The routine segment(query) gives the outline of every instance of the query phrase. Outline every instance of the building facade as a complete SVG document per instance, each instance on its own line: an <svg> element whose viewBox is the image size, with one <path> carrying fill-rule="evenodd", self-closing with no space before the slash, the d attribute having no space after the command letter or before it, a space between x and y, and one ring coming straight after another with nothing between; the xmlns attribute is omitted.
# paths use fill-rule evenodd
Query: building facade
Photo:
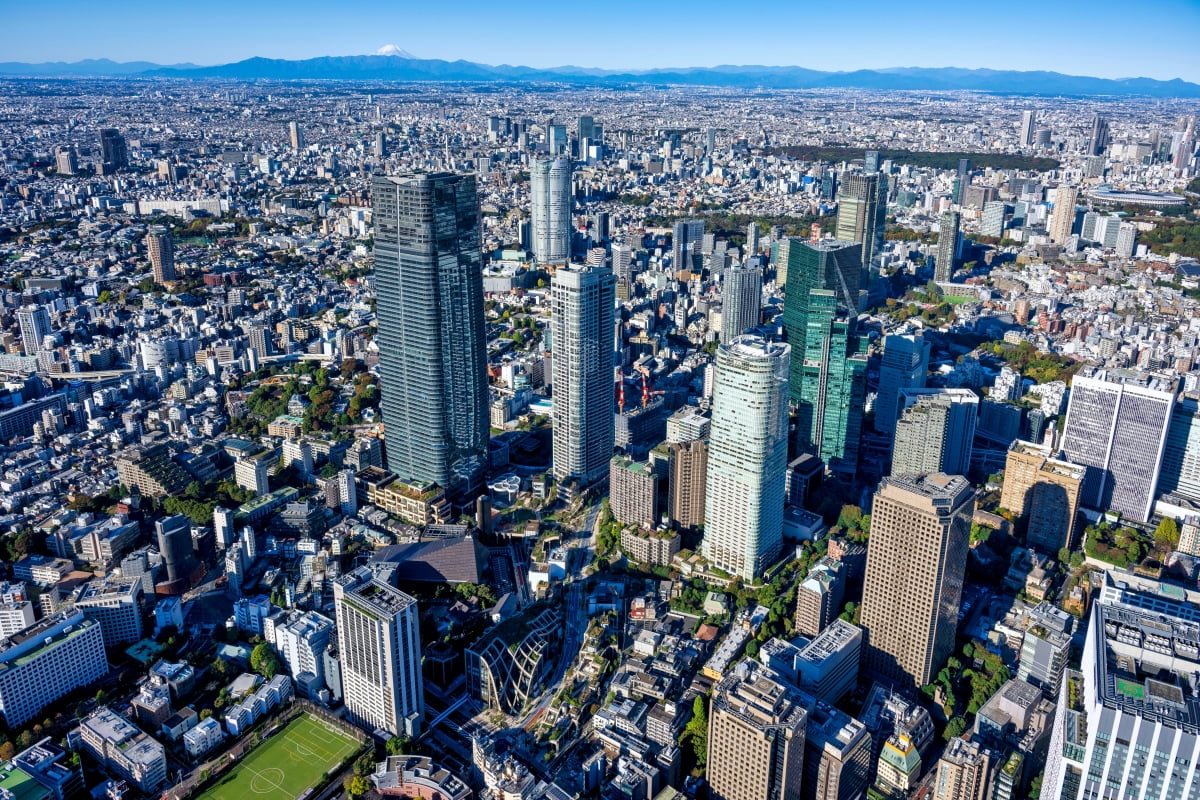
<svg viewBox="0 0 1200 800"><path fill-rule="evenodd" d="M569 157L561 156L550 159L540 159L534 162L530 170L532 248L536 264L559 264L569 262L571 245L573 198L572 193L572 167Z"/></svg>
<svg viewBox="0 0 1200 800"><path fill-rule="evenodd" d="M892 453L892 474L921 474L939 472L954 475L966 475L969 469L979 406L979 396L967 389L902 389L899 393L900 416L895 425Z"/></svg>
<svg viewBox="0 0 1200 800"><path fill-rule="evenodd" d="M718 348L716 359L716 377L705 498L705 532L701 548L703 555L715 566L751 581L778 558L782 548L783 493L787 456L788 407L787 400L790 346L746 335Z"/></svg>
<svg viewBox="0 0 1200 800"><path fill-rule="evenodd" d="M967 557L971 519L974 511L974 491L965 477L940 474L885 477L875 494L872 506L871 545L868 551L860 620L867 633L866 669L906 689L927 685L953 651Z"/></svg>
<svg viewBox="0 0 1200 800"><path fill-rule="evenodd" d="M487 461L489 432L479 204L474 176L445 173L375 177L372 186L375 234L375 269L379 314L377 341L381 356L382 400L387 467L407 483L436 483L458 502L473 500L482 490Z"/></svg>
<svg viewBox="0 0 1200 800"><path fill-rule="evenodd" d="M762 268L735 265L724 272L724 282L722 301L720 343L726 343L760 325L762 302Z"/></svg>
<svg viewBox="0 0 1200 800"><path fill-rule="evenodd" d="M1080 494L1086 474L1085 467L1055 458L1050 448L1030 442L1015 440L1008 450L1000 507L1019 515L1026 532L1027 544L1048 555L1056 555L1061 548L1075 549L1078 544L1078 527L1077 520Z"/></svg>
<svg viewBox="0 0 1200 800"><path fill-rule="evenodd" d="M421 651L417 602L410 596L376 578L368 568L361 567L339 578L334 585L342 689L348 716L357 724L386 731L394 735L416 736L420 731L424 715Z"/></svg>

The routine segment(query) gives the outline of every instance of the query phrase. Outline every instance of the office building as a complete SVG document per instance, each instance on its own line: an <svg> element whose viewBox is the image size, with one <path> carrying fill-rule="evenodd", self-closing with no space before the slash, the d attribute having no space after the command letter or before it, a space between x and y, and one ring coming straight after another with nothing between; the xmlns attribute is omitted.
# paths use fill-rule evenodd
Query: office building
<svg viewBox="0 0 1200 800"><path fill-rule="evenodd" d="M866 340L856 335L854 317L838 309L834 291L813 288L808 293L808 308L804 316L806 327L803 352L793 348L791 379L800 381L799 390L792 384L791 397L796 403L797 433L801 449L816 454L832 472L852 483L857 472L858 455L865 404L867 359Z"/></svg>
<svg viewBox="0 0 1200 800"><path fill-rule="evenodd" d="M790 346L745 335L718 348L705 499L705 531L701 552L713 565L749 581L758 577L779 555L782 549L783 493L787 454L788 406L787 399Z"/></svg>
<svg viewBox="0 0 1200 800"><path fill-rule="evenodd" d="M787 339L798 359L805 351L805 340L810 303L809 294L811 290L828 290L834 293L837 306L852 315L857 313L861 276L862 248L860 244L832 239L807 240L789 239L781 243L780 268L787 268L783 324ZM799 402L799 365L793 359L792 372L792 402Z"/></svg>
<svg viewBox="0 0 1200 800"><path fill-rule="evenodd" d="M885 177L876 172L866 174L851 174L844 177L838 192L838 209L835 233L837 240L855 242L861 244L862 272L860 287L865 288L869 268L883 250L886 215L887 182Z"/></svg>
<svg viewBox="0 0 1200 800"><path fill-rule="evenodd" d="M836 559L827 556L822 558L809 570L809 574L797 587L795 619L794 629L797 635L816 637L841 614L844 591L843 564Z"/></svg>
<svg viewBox="0 0 1200 800"><path fill-rule="evenodd" d="M38 621L33 625L0 641L0 716L9 729L17 729L37 716L54 701L79 688L87 686L105 676L109 669L105 654L103 634L99 623L85 618L82 610L70 609L56 612Z"/></svg>
<svg viewBox="0 0 1200 800"><path fill-rule="evenodd" d="M400 176L376 176L373 182L375 241L375 269L379 314L378 333L387 467L408 484L437 483L456 501L472 501L481 492L488 456L489 431L479 206L474 176L444 173Z"/></svg>
<svg viewBox="0 0 1200 800"><path fill-rule="evenodd" d="M1056 244L1065 244L1072 234L1075 222L1079 192L1078 188L1062 184L1056 190L1052 213L1048 227L1048 233L1052 241Z"/></svg>
<svg viewBox="0 0 1200 800"><path fill-rule="evenodd" d="M1037 110L1026 110L1022 114L1018 138L1019 145L1023 147L1028 147L1032 145L1034 141L1034 135L1037 125Z"/></svg>
<svg viewBox="0 0 1200 800"><path fill-rule="evenodd" d="M291 149L298 152L303 149L305 145L303 131L301 126L296 120L288 123L289 138Z"/></svg>
<svg viewBox="0 0 1200 800"><path fill-rule="evenodd" d="M143 639L143 588L140 578L110 578L100 581L91 581L82 587L75 600L75 607L83 612L86 617L100 623L106 648L124 644L131 644Z"/></svg>
<svg viewBox="0 0 1200 800"><path fill-rule="evenodd" d="M1078 503L1087 508L1104 511L1112 510L1137 521L1150 520L1169 426L1175 404L1175 386L1171 381L1106 373L1102 370L1090 376L1076 375L1072 382L1062 445L1066 460L1087 468Z"/></svg>
<svg viewBox="0 0 1200 800"><path fill-rule="evenodd" d="M153 226L146 236L146 245L155 283L162 284L175 281L176 277L173 237L169 229L161 226Z"/></svg>
<svg viewBox="0 0 1200 800"><path fill-rule="evenodd" d="M864 668L905 689L927 685L953 651L967 555L971 520L974 510L974 491L965 477L940 474L885 477L876 491L872 505L871 546L868 551L860 618L868 636Z"/></svg>
<svg viewBox="0 0 1200 800"><path fill-rule="evenodd" d="M809 706L806 726L805 777L801 795L802 800L854 800L863 797L871 782L872 737L863 724L841 711L823 702L814 702Z"/></svg>
<svg viewBox="0 0 1200 800"><path fill-rule="evenodd" d="M0 601L0 641L34 624L36 617L33 602L27 599L12 599Z"/></svg>
<svg viewBox="0 0 1200 800"><path fill-rule="evenodd" d="M807 715L804 697L769 670L746 659L714 686L709 719L707 775L713 800L794 800L799 798L803 781Z"/></svg>
<svg viewBox="0 0 1200 800"><path fill-rule="evenodd" d="M674 225L672 243L672 266L676 271L685 270L699 271L704 235L704 220L693 219L677 221Z"/></svg>
<svg viewBox="0 0 1200 800"><path fill-rule="evenodd" d="M254 493L256 497L262 497L270 492L269 484L268 467L265 458L255 457L239 458L234 463L234 477L238 486Z"/></svg>
<svg viewBox="0 0 1200 800"><path fill-rule="evenodd" d="M119 170L124 169L128 166L128 153L126 140L117 129L109 128L100 129L100 141L102 164L102 171L106 174L110 174Z"/></svg>
<svg viewBox="0 0 1200 800"><path fill-rule="evenodd" d="M900 416L895 425L891 474L922 474L938 472L954 475L965 475L969 469L979 406L979 396L969 389L902 389L899 393Z"/></svg>
<svg viewBox="0 0 1200 800"><path fill-rule="evenodd" d="M56 148L55 155L55 169L59 176L70 176L76 174L79 169L77 155L73 147L66 146Z"/></svg>
<svg viewBox="0 0 1200 800"><path fill-rule="evenodd" d="M668 444L702 440L709 438L710 424L709 417L703 414L694 406L686 406L674 412L666 421L666 440Z"/></svg>
<svg viewBox="0 0 1200 800"><path fill-rule="evenodd" d="M610 510L617 521L623 524L653 527L658 523L658 477L647 464L619 455L613 457L610 462L609 485Z"/></svg>
<svg viewBox="0 0 1200 800"><path fill-rule="evenodd" d="M1066 670L1061 684L1043 781L1043 796L1071 800L1101 797L1171 800L1200 797L1200 696L1196 676L1200 671L1200 631L1197 627L1194 592L1161 584L1156 595L1137 598L1136 576L1106 572L1099 599L1093 602L1079 671ZM1156 610L1144 607L1138 600L1152 601Z"/></svg>
<svg viewBox="0 0 1200 800"><path fill-rule="evenodd" d="M966 158L960 158L958 162L957 172L953 184L952 202L958 205L965 205L965 195L971 179L971 167L970 160Z"/></svg>
<svg viewBox="0 0 1200 800"><path fill-rule="evenodd" d="M880 433L890 436L894 434L896 422L899 416L898 394L901 389L924 388L927 379L930 344L926 342L921 331L905 334L890 334L884 337L877 392L874 404L874 429Z"/></svg>
<svg viewBox="0 0 1200 800"><path fill-rule="evenodd" d="M949 741L937 766L933 785L932 800L991 800L992 777L996 766L992 753L977 742L955 737Z"/></svg>
<svg viewBox="0 0 1200 800"><path fill-rule="evenodd" d="M709 443L705 438L668 444L669 459L668 492L668 518L673 528L695 529L704 524Z"/></svg>
<svg viewBox="0 0 1200 800"><path fill-rule="evenodd" d="M213 511L214 544L217 551L223 551L236 541L237 535L235 524L235 511L217 505Z"/></svg>
<svg viewBox="0 0 1200 800"><path fill-rule="evenodd" d="M564 155L555 158L535 161L530 170L532 240L534 259L537 264L559 264L569 262L571 249L573 197L572 192L572 168L570 159Z"/></svg>
<svg viewBox="0 0 1200 800"><path fill-rule="evenodd" d="M1107 120L1098 114L1093 116L1087 147L1086 154L1093 156L1102 156L1109 143L1109 125Z"/></svg>
<svg viewBox="0 0 1200 800"><path fill-rule="evenodd" d="M982 212L980 226L980 235L998 238L1003 238L1008 207L1003 201L993 200L985 203Z"/></svg>
<svg viewBox="0 0 1200 800"><path fill-rule="evenodd" d="M941 215L939 227L939 235L934 267L934 280L938 282L949 282L952 277L958 257L961 243L960 218L959 212L947 211Z"/></svg>
<svg viewBox="0 0 1200 800"><path fill-rule="evenodd" d="M760 660L790 683L811 694L818 700L832 704L837 702L854 689L858 675L863 639L863 630L845 620L836 619L811 641L801 637L789 642L776 638L764 643L759 652Z"/></svg>
<svg viewBox="0 0 1200 800"><path fill-rule="evenodd" d="M1175 494L1193 503L1200 504L1200 393L1182 393L1173 408L1163 455L1157 489L1160 495Z"/></svg>
<svg viewBox="0 0 1200 800"><path fill-rule="evenodd" d="M103 705L82 721L78 733L84 750L115 777L125 780L144 794L151 795L166 784L168 778L166 753L162 745L124 717Z"/></svg>
<svg viewBox="0 0 1200 800"><path fill-rule="evenodd" d="M725 271L722 301L720 343L726 343L760 325L762 302L762 268L736 265Z"/></svg>
<svg viewBox="0 0 1200 800"><path fill-rule="evenodd" d="M1042 602L1026 613L1026 625L1021 647L1017 677L1041 690L1048 696L1054 696L1060 688L1063 671L1067 666L1074 623L1074 617L1050 603Z"/></svg>
<svg viewBox="0 0 1200 800"><path fill-rule="evenodd" d="M614 445L613 348L615 281L610 270L596 267L565 267L556 271L551 282L551 323L553 346L553 475L562 492L572 493L573 487L586 488L606 478Z"/></svg>
<svg viewBox="0 0 1200 800"><path fill-rule="evenodd" d="M35 356L42 347L43 340L53 333L48 313L44 307L36 305L28 305L17 310L18 325L23 349L25 356Z"/></svg>
<svg viewBox="0 0 1200 800"><path fill-rule="evenodd" d="M383 730L394 735L416 736L420 732L424 714L420 635L417 603L413 598L379 579L365 566L338 577L334 584L342 689L348 717L363 728Z"/></svg>
<svg viewBox="0 0 1200 800"><path fill-rule="evenodd" d="M1001 499L1001 507L1019 515L1018 527L1024 527L1027 545L1045 554L1055 556L1061 548L1076 549L1078 545L1077 515L1081 490L1086 476L1086 467L1055 458L1050 448L1031 442L1015 440L1008 450Z"/></svg>
<svg viewBox="0 0 1200 800"><path fill-rule="evenodd" d="M178 514L157 520L155 526L158 548L167 572L167 580L171 583L188 580L197 565L191 533L191 519L184 515Z"/></svg>

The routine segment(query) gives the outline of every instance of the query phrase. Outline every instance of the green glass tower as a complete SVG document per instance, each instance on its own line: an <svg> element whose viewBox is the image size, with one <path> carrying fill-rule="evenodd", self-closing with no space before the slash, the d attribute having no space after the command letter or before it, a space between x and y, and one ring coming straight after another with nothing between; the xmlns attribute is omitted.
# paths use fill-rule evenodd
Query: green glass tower
<svg viewBox="0 0 1200 800"><path fill-rule="evenodd" d="M810 290L831 290L838 305L853 314L857 309L862 260L862 244L830 239L824 239L814 242L792 238L785 243L789 246L781 249L781 259L786 258L787 279L783 319L785 334L794 354L790 378L792 404L801 402L802 381L801 366L807 357L806 338Z"/></svg>
<svg viewBox="0 0 1200 800"><path fill-rule="evenodd" d="M867 360L866 341L854 334L854 317L839 309L835 292L824 289L813 289L808 292L803 358L799 360L799 395L796 399L798 437L803 448L817 453L834 473L848 481L853 481L856 473L865 397Z"/></svg>

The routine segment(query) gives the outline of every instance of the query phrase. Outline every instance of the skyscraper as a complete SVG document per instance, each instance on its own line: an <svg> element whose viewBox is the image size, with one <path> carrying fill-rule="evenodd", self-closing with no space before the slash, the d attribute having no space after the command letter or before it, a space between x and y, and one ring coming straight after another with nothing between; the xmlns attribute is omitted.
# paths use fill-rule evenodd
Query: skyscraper
<svg viewBox="0 0 1200 800"><path fill-rule="evenodd" d="M1158 485L1159 494L1175 493L1192 502L1200 504L1200 394L1187 393L1180 396L1173 410L1163 457Z"/></svg>
<svg viewBox="0 0 1200 800"><path fill-rule="evenodd" d="M792 687L774 672L747 658L714 687L708 739L709 754L707 767L711 798L717 800L799 800L803 779L808 698Z"/></svg>
<svg viewBox="0 0 1200 800"><path fill-rule="evenodd" d="M833 290L813 289L808 292L808 309L805 314L806 326L802 352L793 345L792 380L799 380L799 393L793 388L791 395L796 402L797 432L801 448L815 452L831 471L851 482L856 476L861 431L865 402L867 356L865 340L855 334L854 317L839 309Z"/></svg>
<svg viewBox="0 0 1200 800"><path fill-rule="evenodd" d="M1077 514L1080 494L1086 473L1085 467L1055 458L1050 448L1031 442L1017 440L1012 443L1007 454L1001 501L1001 507L1019 515L1024 528L1028 545L1048 555L1056 555L1061 548L1077 548Z"/></svg>
<svg viewBox="0 0 1200 800"><path fill-rule="evenodd" d="M705 530L701 551L717 568L752 581L779 556L782 546L783 494L787 456L788 404L788 371L792 347L745 335L718 347L705 502Z"/></svg>
<svg viewBox="0 0 1200 800"><path fill-rule="evenodd" d="M111 128L100 129L100 138L102 162L103 169L106 174L126 168L128 164L128 154L126 140L117 129Z"/></svg>
<svg viewBox="0 0 1200 800"><path fill-rule="evenodd" d="M304 141L303 130L298 122L292 121L288 125L290 145L293 151L299 151L303 149L305 145Z"/></svg>
<svg viewBox="0 0 1200 800"><path fill-rule="evenodd" d="M787 278L783 322L786 337L794 352L791 370L791 400L799 403L801 390L801 369L806 350L805 341L808 326L809 292L814 289L831 290L835 297L835 304L853 314L857 312L861 272L861 244L828 239L821 239L816 241L791 239L784 242L780 249L781 261L786 261Z"/></svg>
<svg viewBox="0 0 1200 800"><path fill-rule="evenodd" d="M408 483L435 482L457 501L472 500L481 487L488 454L489 425L479 209L474 175L438 174L374 177L375 263L379 316L377 337L381 358L382 402L388 468Z"/></svg>
<svg viewBox="0 0 1200 800"><path fill-rule="evenodd" d="M536 161L531 168L531 195L532 241L535 262L539 264L554 264L567 262L570 257L572 215L572 169L570 159L564 156Z"/></svg>
<svg viewBox="0 0 1200 800"><path fill-rule="evenodd" d="M994 756L977 741L969 741L957 737L950 740L937 765L933 788L932 800L992 800L992 777L996 767Z"/></svg>
<svg viewBox="0 0 1200 800"><path fill-rule="evenodd" d="M1088 467L1080 494L1079 503L1087 508L1104 511L1111 510L1143 523L1150 520L1175 397L1175 385L1152 378L1140 383L1101 371L1091 377L1076 375L1072 381L1062 447L1067 460Z"/></svg>
<svg viewBox="0 0 1200 800"><path fill-rule="evenodd" d="M672 525L678 528L696 529L704 522L709 441L703 440L669 442L668 517Z"/></svg>
<svg viewBox="0 0 1200 800"><path fill-rule="evenodd" d="M583 115L578 118L577 125L577 138L581 156L585 158L586 154L585 148L587 142L596 138L595 130L596 126L593 116L587 115Z"/></svg>
<svg viewBox="0 0 1200 800"><path fill-rule="evenodd" d="M551 320L553 356L553 473L562 493L572 491L572 484L584 488L606 478L614 444L614 401L613 348L615 281L609 268L571 266L558 269L551 281Z"/></svg>
<svg viewBox="0 0 1200 800"><path fill-rule="evenodd" d="M965 475L969 470L972 445L979 409L979 396L967 389L946 388L942 389L904 389L899 392L900 416L895 426L891 473L898 475L942 472L954 475Z"/></svg>
<svg viewBox="0 0 1200 800"><path fill-rule="evenodd" d="M1086 154L1094 156L1102 156L1109 143L1109 128L1108 121L1097 113L1093 118L1089 136Z"/></svg>
<svg viewBox="0 0 1200 800"><path fill-rule="evenodd" d="M940 474L886 477L879 485L872 505L871 546L868 550L860 621L868 633L864 667L906 689L928 684L953 651L967 555L971 520L974 510L974 491L965 477Z"/></svg>
<svg viewBox="0 0 1200 800"><path fill-rule="evenodd" d="M735 265L730 269L725 271L722 305L720 343L728 343L750 329L758 326L761 320L762 298L762 268Z"/></svg>
<svg viewBox="0 0 1200 800"><path fill-rule="evenodd" d="M1018 139L1020 146L1027 147L1031 146L1034 141L1034 133L1037 123L1037 110L1025 110L1022 115Z"/></svg>
<svg viewBox="0 0 1200 800"><path fill-rule="evenodd" d="M421 731L424 713L418 609L416 600L373 575L368 567L360 567L336 579L334 593L343 695L348 717L357 724L370 729L381 729L394 735L415 736Z"/></svg>
<svg viewBox="0 0 1200 800"><path fill-rule="evenodd" d="M566 125L560 124L555 124L551 123L547 129L547 136L548 152L551 157L562 156L569 156L569 142Z"/></svg>
<svg viewBox="0 0 1200 800"><path fill-rule="evenodd" d="M957 172L953 185L953 195L952 199L955 204L963 204L966 191L970 183L971 173L971 164L969 158L960 158L958 162Z"/></svg>
<svg viewBox="0 0 1200 800"><path fill-rule="evenodd" d="M1073 187L1062 184L1056 190L1054 205L1048 232L1053 243L1064 244L1071 235L1074 227L1079 190Z"/></svg>
<svg viewBox="0 0 1200 800"><path fill-rule="evenodd" d="M886 179L877 172L866 174L853 174L845 176L839 189L836 234L838 240L855 242L862 245L862 263L863 275L860 279L860 287L865 288L867 271L875 259L883 250L886 215Z"/></svg>
<svg viewBox="0 0 1200 800"><path fill-rule="evenodd" d="M174 244L172 235L169 229L161 226L154 226L149 231L146 238L147 249L153 272L154 282L161 284L176 281L176 274L174 260Z"/></svg>
<svg viewBox="0 0 1200 800"><path fill-rule="evenodd" d="M953 211L946 211L941 215L937 248L934 279L939 282L947 282L951 280L957 258L961 239L960 226L960 215Z"/></svg>
<svg viewBox="0 0 1200 800"><path fill-rule="evenodd" d="M906 388L924 388L927 377L930 346L924 339L921 331L910 334L890 334L884 337L878 389L874 405L874 426L876 431L889 435L893 435L899 412L897 404L899 390Z"/></svg>
<svg viewBox="0 0 1200 800"><path fill-rule="evenodd" d="M704 235L704 220L681 220L676 222L673 229L672 248L672 265L675 270L694 269L699 269L698 258L701 253Z"/></svg>
<svg viewBox="0 0 1200 800"><path fill-rule="evenodd" d="M35 356L41 348L43 339L52 333L51 325L48 313L43 306L35 305L30 305L20 308L17 313L18 324L25 356Z"/></svg>

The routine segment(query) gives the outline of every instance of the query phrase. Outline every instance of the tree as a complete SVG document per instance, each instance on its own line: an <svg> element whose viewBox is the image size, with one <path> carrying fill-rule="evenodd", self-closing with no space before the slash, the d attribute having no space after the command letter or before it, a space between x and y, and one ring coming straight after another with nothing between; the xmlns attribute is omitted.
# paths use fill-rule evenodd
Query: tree
<svg viewBox="0 0 1200 800"><path fill-rule="evenodd" d="M1157 527L1154 533L1154 540L1157 544L1166 549L1173 549L1178 544L1179 538L1179 531L1177 523L1173 518L1165 516Z"/></svg>
<svg viewBox="0 0 1200 800"><path fill-rule="evenodd" d="M269 679L279 672L281 666L278 656L270 645L265 642L261 642L252 649L250 661L252 669L264 677Z"/></svg>
<svg viewBox="0 0 1200 800"><path fill-rule="evenodd" d="M681 740L689 739L691 743L698 767L702 767L706 764L708 741L708 726L706 708L703 696L697 695L694 699L692 717L684 728Z"/></svg>
<svg viewBox="0 0 1200 800"><path fill-rule="evenodd" d="M388 755L398 755L405 754L410 744L410 739L405 736L394 736L386 742L385 748Z"/></svg>
<svg viewBox="0 0 1200 800"><path fill-rule="evenodd" d="M957 716L950 719L943 734L943 738L947 741L960 736L966 731L967 724L964 718Z"/></svg>
<svg viewBox="0 0 1200 800"><path fill-rule="evenodd" d="M366 777L359 775L348 776L344 784L345 791L353 798L363 797L370 789L371 785L369 781Z"/></svg>

